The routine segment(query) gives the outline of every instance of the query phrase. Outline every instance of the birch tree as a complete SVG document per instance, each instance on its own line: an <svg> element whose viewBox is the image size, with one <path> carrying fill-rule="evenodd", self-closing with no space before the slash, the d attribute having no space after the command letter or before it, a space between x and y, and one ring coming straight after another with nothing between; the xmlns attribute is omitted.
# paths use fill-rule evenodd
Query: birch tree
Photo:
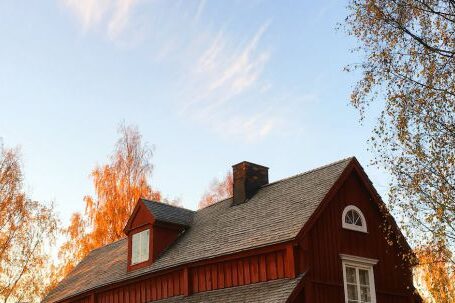
<svg viewBox="0 0 455 303"><path fill-rule="evenodd" d="M58 222L53 207L29 199L26 195L23 188L23 178L18 149L7 149L0 146L0 302L19 302L25 300L32 302L38 302L43 295L47 285L52 259L50 253L49 244L54 243L57 234Z"/></svg>
<svg viewBox="0 0 455 303"><path fill-rule="evenodd" d="M232 173L228 172L222 180L214 179L209 186L209 187L202 197L198 205L199 208L203 208L225 199L233 196L233 177Z"/></svg>
<svg viewBox="0 0 455 303"><path fill-rule="evenodd" d="M86 195L84 199L85 205L85 213L73 213L69 226L62 231L67 238L61 247L59 254L60 263L53 276L53 286L64 277L92 250L118 240L124 237L123 229L139 198L143 198L160 201L162 196L159 191L153 189L150 184L150 177L153 170L153 165L151 161L153 154L152 148L143 143L142 137L137 128L121 124L118 130L119 137L114 150L107 164L95 167L91 174L95 191L95 196Z"/></svg>
<svg viewBox="0 0 455 303"><path fill-rule="evenodd" d="M352 91L351 102L359 111L363 120L371 103L383 108L370 142L375 156L375 163L385 168L392 176L389 205L398 218L414 245L430 249L433 253L420 254L427 265L433 256L435 264L445 267L450 277L438 281L454 281L455 263L454 255L455 247L455 0L349 0L348 12L344 27L360 43L356 49L362 59L359 63L347 67L348 71L357 71L362 75Z"/></svg>

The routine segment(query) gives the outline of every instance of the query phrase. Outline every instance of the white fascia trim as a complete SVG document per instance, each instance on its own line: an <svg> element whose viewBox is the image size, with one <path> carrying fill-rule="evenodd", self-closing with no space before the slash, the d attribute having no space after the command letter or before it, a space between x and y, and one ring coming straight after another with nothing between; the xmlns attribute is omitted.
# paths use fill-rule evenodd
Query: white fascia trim
<svg viewBox="0 0 455 303"><path fill-rule="evenodd" d="M341 259L344 261L356 263L358 263L370 265L376 265L379 261L380 260L368 258L351 255L345 254L340 254Z"/></svg>

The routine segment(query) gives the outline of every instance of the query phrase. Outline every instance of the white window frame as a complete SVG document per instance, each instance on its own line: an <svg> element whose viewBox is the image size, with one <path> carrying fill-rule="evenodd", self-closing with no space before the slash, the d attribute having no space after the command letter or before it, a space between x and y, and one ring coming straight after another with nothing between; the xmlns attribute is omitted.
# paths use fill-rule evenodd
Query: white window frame
<svg viewBox="0 0 455 303"><path fill-rule="evenodd" d="M131 246L132 244L131 253L131 265L133 265L141 263L149 260L150 251L150 229L147 229L140 232L136 233L132 235ZM135 258L136 254L134 253L135 249L139 249L138 250L137 258ZM143 254L143 246L145 246L145 251Z"/></svg>
<svg viewBox="0 0 455 303"><path fill-rule="evenodd" d="M367 224L364 216L361 210L357 207L353 205L350 205L346 206L342 214L342 228L361 232L368 233L367 228ZM347 213L352 210L356 211L359 215L362 221L362 226L359 226L354 224L350 224L345 222L345 218L347 214Z"/></svg>
<svg viewBox="0 0 455 303"><path fill-rule="evenodd" d="M371 303L376 303L376 295L374 279L374 271L373 266L377 264L379 260L349 255L343 254L339 254L342 260L343 280L345 299L345 303L348 303L347 281L346 274L346 267L351 267L356 268L357 273L359 268L368 271L369 280L370 292ZM358 286L357 292L360 297L360 284L359 279L357 279L358 283L357 288Z"/></svg>

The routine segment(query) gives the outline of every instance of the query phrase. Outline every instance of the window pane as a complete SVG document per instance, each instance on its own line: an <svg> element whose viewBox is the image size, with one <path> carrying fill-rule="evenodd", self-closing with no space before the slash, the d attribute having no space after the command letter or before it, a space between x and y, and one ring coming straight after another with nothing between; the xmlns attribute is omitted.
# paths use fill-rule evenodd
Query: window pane
<svg viewBox="0 0 455 303"><path fill-rule="evenodd" d="M366 269L362 265L357 266L353 264L351 265L344 264L345 278L346 295L347 299L347 303L372 303L371 299L373 290L371 287L370 275L373 269Z"/></svg>
<svg viewBox="0 0 455 303"><path fill-rule="evenodd" d="M149 239L150 231L146 230L141 232L137 233L132 236L132 258L131 263L134 264L146 261L149 259Z"/></svg>
<svg viewBox="0 0 455 303"><path fill-rule="evenodd" d="M362 222L360 215L356 212L353 213L355 213L354 220L354 224L358 226L362 226L363 225Z"/></svg>
<svg viewBox="0 0 455 303"><path fill-rule="evenodd" d="M346 267L346 278L348 283L352 283L356 284L357 283L356 279L356 275L355 268L350 267Z"/></svg>
<svg viewBox="0 0 455 303"><path fill-rule="evenodd" d="M359 276L360 284L368 286L369 284L369 275L368 270L360 269L359 270Z"/></svg>
<svg viewBox="0 0 455 303"><path fill-rule="evenodd" d="M133 264L138 262L139 258L139 256L140 234L134 234L132 237L132 261L131 261Z"/></svg>
<svg viewBox="0 0 455 303"><path fill-rule="evenodd" d="M347 212L345 218L345 222L348 224L353 224L353 217L352 210L351 210Z"/></svg>
<svg viewBox="0 0 455 303"><path fill-rule="evenodd" d="M370 291L370 287L368 286L362 286L360 287L361 293L361 302L369 303L371 302Z"/></svg>
<svg viewBox="0 0 455 303"><path fill-rule="evenodd" d="M141 246L141 261L145 261L148 260L149 256L149 230L145 230L147 231L142 232Z"/></svg>
<svg viewBox="0 0 455 303"><path fill-rule="evenodd" d="M359 226L363 226L363 223L360 215L357 211L353 210L349 210L346 215L345 218L345 223Z"/></svg>
<svg viewBox="0 0 455 303"><path fill-rule="evenodd" d="M348 300L358 300L357 286L356 285L348 284L347 286Z"/></svg>

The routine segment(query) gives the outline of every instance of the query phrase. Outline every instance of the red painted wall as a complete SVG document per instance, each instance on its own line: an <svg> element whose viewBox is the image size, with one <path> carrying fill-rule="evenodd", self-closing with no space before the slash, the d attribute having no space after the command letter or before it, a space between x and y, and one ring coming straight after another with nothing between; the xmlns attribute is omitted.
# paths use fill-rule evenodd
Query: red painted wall
<svg viewBox="0 0 455 303"><path fill-rule="evenodd" d="M154 223L154 219L153 217L147 209L147 208L143 203L141 200L137 205L137 209L135 209L132 215L131 222L128 223L130 223L129 230L132 230L147 224L152 224Z"/></svg>
<svg viewBox="0 0 455 303"><path fill-rule="evenodd" d="M152 231L152 260L156 260L162 252L170 246L178 237L182 233L184 229L183 227L176 226L169 224L161 224L155 221Z"/></svg>
<svg viewBox="0 0 455 303"><path fill-rule="evenodd" d="M390 303L409 302L412 290L412 273L409 267L399 254L403 251L395 245L391 247L387 242L384 233L380 227L383 221L378 207L372 199L357 173L353 172L347 179L317 220L300 245L299 262L299 272L309 271L305 277L305 291L308 302L331 303L344 303L344 291L341 259L339 254L347 254L380 260L374 267L374 272L377 301ZM363 233L342 228L342 215L344 208L349 205L354 205L361 209L367 222L368 233Z"/></svg>
<svg viewBox="0 0 455 303"><path fill-rule="evenodd" d="M190 273L192 282L191 286L194 293L223 288L245 285L265 281L277 279L285 277L285 250L278 251L232 260L211 264L203 265L191 268Z"/></svg>
<svg viewBox="0 0 455 303"><path fill-rule="evenodd" d="M132 284L108 290L100 293L96 295L96 301L100 303L133 303L148 302L183 294L182 283L183 275L182 277L182 272L176 271L162 275L142 280Z"/></svg>
<svg viewBox="0 0 455 303"><path fill-rule="evenodd" d="M144 303L180 295L184 295L211 290L244 285L287 277L292 277L295 273L287 264L293 264L293 256L289 255L286 244L274 246L241 253L236 255L226 256L179 267L167 273L159 273L155 276L150 275L135 281L130 281L120 285L107 287L96 291L92 301L88 295L68 301L73 303Z"/></svg>
<svg viewBox="0 0 455 303"><path fill-rule="evenodd" d="M74 301L72 301L70 302L77 303L92 303L91 300L91 296L87 296L85 297L84 297Z"/></svg>

